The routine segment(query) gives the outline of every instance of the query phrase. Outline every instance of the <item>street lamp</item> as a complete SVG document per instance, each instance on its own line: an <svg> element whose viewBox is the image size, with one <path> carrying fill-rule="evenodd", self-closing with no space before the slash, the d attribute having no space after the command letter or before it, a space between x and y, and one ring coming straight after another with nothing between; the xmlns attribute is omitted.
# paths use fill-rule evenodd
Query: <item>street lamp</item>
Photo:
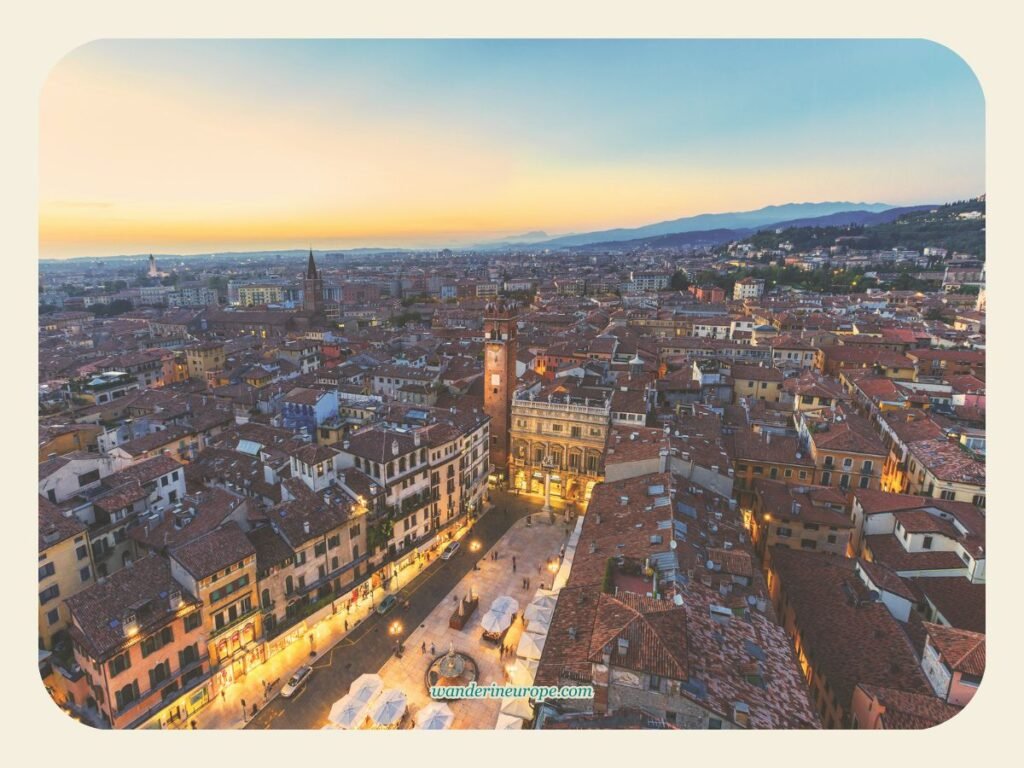
<svg viewBox="0 0 1024 768"><path fill-rule="evenodd" d="M400 621L395 620L389 627L388 632L390 636L395 637L396 650L400 656L402 649L401 635L403 631L403 626Z"/></svg>

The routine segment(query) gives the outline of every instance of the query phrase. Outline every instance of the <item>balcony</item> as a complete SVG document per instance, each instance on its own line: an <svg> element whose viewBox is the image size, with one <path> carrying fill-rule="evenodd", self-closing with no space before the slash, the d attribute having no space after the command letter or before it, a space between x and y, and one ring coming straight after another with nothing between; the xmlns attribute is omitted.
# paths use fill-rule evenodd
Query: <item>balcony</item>
<svg viewBox="0 0 1024 768"><path fill-rule="evenodd" d="M218 628L211 629L210 642L216 637L238 626L261 611L257 600L254 605L247 611L241 614L233 620Z"/></svg>

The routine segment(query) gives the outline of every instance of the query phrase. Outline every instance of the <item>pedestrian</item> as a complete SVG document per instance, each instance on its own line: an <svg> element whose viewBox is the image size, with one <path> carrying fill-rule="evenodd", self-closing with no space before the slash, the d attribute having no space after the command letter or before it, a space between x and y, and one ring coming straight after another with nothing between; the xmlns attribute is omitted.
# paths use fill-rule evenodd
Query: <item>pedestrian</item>
<svg viewBox="0 0 1024 768"><path fill-rule="evenodd" d="M252 706L251 713L251 717L254 718L257 714L258 710L256 705L255 702Z"/></svg>
<svg viewBox="0 0 1024 768"><path fill-rule="evenodd" d="M190 723L191 727L193 730L197 729L197 724L195 719L192 719Z"/></svg>
<svg viewBox="0 0 1024 768"><path fill-rule="evenodd" d="M516 556L513 555L512 557L512 561L513 569L515 569L516 563Z"/></svg>
<svg viewBox="0 0 1024 768"><path fill-rule="evenodd" d="M430 652L432 656L436 654L436 652L434 643L431 643L430 648Z"/></svg>
<svg viewBox="0 0 1024 768"><path fill-rule="evenodd" d="M226 694L224 690L221 690L221 692L222 702L226 701Z"/></svg>
<svg viewBox="0 0 1024 768"><path fill-rule="evenodd" d="M425 655L426 653L426 645L425 641L424 641L421 646L421 653Z"/></svg>
<svg viewBox="0 0 1024 768"><path fill-rule="evenodd" d="M347 619L344 622L344 627L346 632L348 632L349 628L349 625Z"/></svg>

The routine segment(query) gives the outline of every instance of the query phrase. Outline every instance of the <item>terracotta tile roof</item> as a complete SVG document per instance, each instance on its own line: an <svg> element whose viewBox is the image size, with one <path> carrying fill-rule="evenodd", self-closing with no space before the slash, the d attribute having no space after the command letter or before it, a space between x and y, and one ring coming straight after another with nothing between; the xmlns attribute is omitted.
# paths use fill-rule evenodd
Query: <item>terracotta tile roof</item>
<svg viewBox="0 0 1024 768"><path fill-rule="evenodd" d="M872 489L854 489L851 493L866 514L892 513L900 510L919 509L922 505L932 501L915 495L890 493Z"/></svg>
<svg viewBox="0 0 1024 768"><path fill-rule="evenodd" d="M599 592L588 651L588 660L599 664L606 649L612 654L614 665L635 671L651 673L677 680L686 680L689 675L686 652L686 611L669 600L660 600L630 593L614 596ZM620 653L620 643L624 651Z"/></svg>
<svg viewBox="0 0 1024 768"><path fill-rule="evenodd" d="M730 456L736 461L789 465L813 468L815 465L813 460L801 450L798 438L784 435L755 434L751 432L737 432L723 437L723 442Z"/></svg>
<svg viewBox="0 0 1024 768"><path fill-rule="evenodd" d="M605 466L621 463L646 460L658 458L661 451L669 449L669 439L664 430L655 428L612 426L608 433L605 455ZM635 439L630 439L633 434L637 435Z"/></svg>
<svg viewBox="0 0 1024 768"><path fill-rule="evenodd" d="M858 598L866 597L863 583L853 572L854 560L774 546L770 552L770 566L780 579L780 588L795 613L795 619L808 654L836 693L837 701L845 708L849 709L855 685L863 683L879 685L917 693L931 693L931 688L919 666L912 645L898 622L881 602L858 603Z"/></svg>
<svg viewBox="0 0 1024 768"><path fill-rule="evenodd" d="M783 379L782 371L773 367L738 364L732 364L730 374L733 379L737 381L747 380L762 381L781 382Z"/></svg>
<svg viewBox="0 0 1024 768"><path fill-rule="evenodd" d="M38 535L39 553L67 539L83 533L87 530L86 526L73 516L68 517L63 515L60 509L43 496L39 496L38 521Z"/></svg>
<svg viewBox="0 0 1024 768"><path fill-rule="evenodd" d="M169 554L196 579L203 579L236 563L245 558L255 555L255 549L238 524L232 521L201 536L171 549Z"/></svg>
<svg viewBox="0 0 1024 768"><path fill-rule="evenodd" d="M874 585L916 604L918 600L917 596L904 579L887 567L878 562L867 561L862 558L857 558L857 567L863 571Z"/></svg>
<svg viewBox="0 0 1024 768"><path fill-rule="evenodd" d="M174 425L164 430L151 433L122 443L116 448L132 456L142 455L171 444L191 437L195 434L192 429L187 427Z"/></svg>
<svg viewBox="0 0 1024 768"><path fill-rule="evenodd" d="M67 604L76 625L72 629L72 635L94 659L104 660L123 647L140 640L152 631L161 627L178 614L170 608L169 596L171 592L179 591L185 604L198 605L198 601L171 576L170 564L166 557L151 554L118 571L68 599ZM125 638L122 623L127 614L134 614L139 625L139 633L132 639Z"/></svg>
<svg viewBox="0 0 1024 768"><path fill-rule="evenodd" d="M933 570L950 570L955 571L967 569L965 563L952 551L932 551L908 552L893 534L877 534L864 536L865 547L871 554L872 559L880 562L896 572L911 573L916 571Z"/></svg>
<svg viewBox="0 0 1024 768"><path fill-rule="evenodd" d="M295 458L300 462L309 466L314 466L326 461L332 461L340 452L332 447L320 445L316 443L309 443L288 451L289 455Z"/></svg>
<svg viewBox="0 0 1024 768"><path fill-rule="evenodd" d="M307 405L314 406L324 397L328 394L326 390L297 387L288 392L283 401L300 405Z"/></svg>
<svg viewBox="0 0 1024 768"><path fill-rule="evenodd" d="M858 685L860 689L875 702L873 707L880 706L883 710L880 720L882 726L887 729L900 730L919 730L933 727L954 717L961 711L959 707L953 706L933 695L918 693L913 693L875 685Z"/></svg>
<svg viewBox="0 0 1024 768"><path fill-rule="evenodd" d="M258 572L263 573L272 567L281 565L285 560L294 556L294 551L283 538L268 525L262 525L246 533L246 535L255 548Z"/></svg>
<svg viewBox="0 0 1024 768"><path fill-rule="evenodd" d="M243 503L245 499L222 489L211 487L187 495L181 499L182 513L176 514L170 510L165 510L159 523L145 523L130 528L128 535L142 546L158 551L179 545L197 538L222 525L231 513Z"/></svg>
<svg viewBox="0 0 1024 768"><path fill-rule="evenodd" d="M908 447L909 452L940 481L981 485L985 485L985 464L970 456L960 445L943 438L934 438L912 442Z"/></svg>
<svg viewBox="0 0 1024 768"><path fill-rule="evenodd" d="M939 653L945 663L952 671L980 677L984 674L986 657L985 650L985 635L970 631L927 622L924 625L929 637L929 642Z"/></svg>
<svg viewBox="0 0 1024 768"><path fill-rule="evenodd" d="M986 591L984 583L974 583L965 578L957 577L918 577L910 579L913 588L932 604L942 617L954 627L980 633L985 631L985 607Z"/></svg>

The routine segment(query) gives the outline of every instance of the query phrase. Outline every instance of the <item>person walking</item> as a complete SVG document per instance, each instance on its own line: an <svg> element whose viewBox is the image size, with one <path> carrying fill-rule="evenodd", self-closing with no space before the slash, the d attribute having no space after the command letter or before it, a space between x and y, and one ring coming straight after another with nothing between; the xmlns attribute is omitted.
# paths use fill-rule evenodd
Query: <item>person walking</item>
<svg viewBox="0 0 1024 768"><path fill-rule="evenodd" d="M430 648L430 652L432 656L436 655L436 652L434 643L431 643Z"/></svg>
<svg viewBox="0 0 1024 768"><path fill-rule="evenodd" d="M424 641L421 646L421 652L424 656L426 653L426 645L425 641Z"/></svg>
<svg viewBox="0 0 1024 768"><path fill-rule="evenodd" d="M197 729L197 723L195 719L192 719L190 723L191 727L193 730Z"/></svg>
<svg viewBox="0 0 1024 768"><path fill-rule="evenodd" d="M224 690L222 688L221 693L222 702L226 702L226 694Z"/></svg>

